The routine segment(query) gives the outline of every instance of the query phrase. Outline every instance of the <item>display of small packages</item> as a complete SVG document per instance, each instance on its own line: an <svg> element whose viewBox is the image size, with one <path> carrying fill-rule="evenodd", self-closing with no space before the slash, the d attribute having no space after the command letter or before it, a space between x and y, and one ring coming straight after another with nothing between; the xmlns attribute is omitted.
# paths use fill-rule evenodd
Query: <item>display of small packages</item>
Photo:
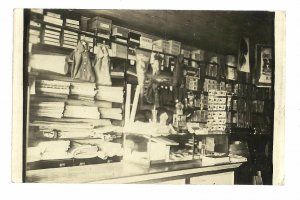
<svg viewBox="0 0 300 200"><path fill-rule="evenodd" d="M40 43L41 39L40 40L41 34L41 23L31 20L30 20L29 37L29 43L35 44Z"/></svg>
<svg viewBox="0 0 300 200"><path fill-rule="evenodd" d="M213 133L216 134L221 134L225 133L226 125L226 91L222 90L209 90L208 93L208 116L207 123L208 131Z"/></svg>
<svg viewBox="0 0 300 200"><path fill-rule="evenodd" d="M200 90L200 77L201 73L200 68L186 67L185 71L184 69L184 74L186 78L186 89L194 91L196 91Z"/></svg>
<svg viewBox="0 0 300 200"><path fill-rule="evenodd" d="M219 83L215 80L209 79L205 79L204 83L203 90L207 92L210 90L221 90L221 88L224 90L226 90L222 88L225 88L225 84L224 82Z"/></svg>
<svg viewBox="0 0 300 200"><path fill-rule="evenodd" d="M128 37L129 31L128 29L121 27L116 26L112 28L112 38L117 42L118 42L122 43L127 44Z"/></svg>
<svg viewBox="0 0 300 200"><path fill-rule="evenodd" d="M73 31L65 30L63 30L63 47L75 49L76 48L79 36L77 32Z"/></svg>
<svg viewBox="0 0 300 200"><path fill-rule="evenodd" d="M45 25L44 30L43 39L43 43L52 45L56 46L60 46L61 45L60 40L61 42L61 34L62 30L61 28L50 25Z"/></svg>
<svg viewBox="0 0 300 200"><path fill-rule="evenodd" d="M217 56L213 56L215 57L211 57L210 62L208 64L206 68L206 75L208 76L217 77L218 73L218 69L220 62L220 58Z"/></svg>
<svg viewBox="0 0 300 200"><path fill-rule="evenodd" d="M95 32L95 31L97 32L97 36L102 38L109 39L110 39L111 32L112 26L112 20L104 18L97 16L88 20L88 31Z"/></svg>

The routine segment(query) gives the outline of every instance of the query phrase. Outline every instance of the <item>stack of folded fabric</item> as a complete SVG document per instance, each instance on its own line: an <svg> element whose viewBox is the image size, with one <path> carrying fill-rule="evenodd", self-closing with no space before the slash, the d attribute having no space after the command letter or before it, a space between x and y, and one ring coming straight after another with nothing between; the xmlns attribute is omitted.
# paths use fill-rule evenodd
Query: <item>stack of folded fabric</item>
<svg viewBox="0 0 300 200"><path fill-rule="evenodd" d="M52 73L66 75L68 71L68 67L66 64L66 56L62 55L57 55L37 54L31 54L29 60L29 65L32 69L37 71L40 72L40 71L44 72L50 72Z"/></svg>
<svg viewBox="0 0 300 200"><path fill-rule="evenodd" d="M122 120L122 109L120 108L100 108L100 112L101 118L108 119Z"/></svg>
<svg viewBox="0 0 300 200"><path fill-rule="evenodd" d="M80 83L72 82L71 84L70 97L73 99L85 100L94 101L94 99L96 92L95 88L95 84L91 83Z"/></svg>
<svg viewBox="0 0 300 200"><path fill-rule="evenodd" d="M100 114L98 110L98 107L84 106L75 106L67 105L64 112L64 117L76 118L93 119L100 119Z"/></svg>
<svg viewBox="0 0 300 200"><path fill-rule="evenodd" d="M67 128L55 129L47 127L40 127L38 136L39 136L43 138L58 139L62 139L87 138L93 138L95 134L93 131L93 129L78 129L77 127L73 128Z"/></svg>
<svg viewBox="0 0 300 200"><path fill-rule="evenodd" d="M46 24L45 27L43 40L45 44L55 45L56 46L60 46L60 41L61 29L62 28L57 26L62 26L63 22L62 17L61 19L61 14L57 12L47 11L46 12L44 16L43 21L47 23L57 25L55 26L54 26Z"/></svg>
<svg viewBox="0 0 300 200"><path fill-rule="evenodd" d="M87 144L80 142L73 141L71 145L71 147L68 152L73 156L71 157L78 158L93 158L98 156L98 146L89 144Z"/></svg>
<svg viewBox="0 0 300 200"><path fill-rule="evenodd" d="M34 116L38 116L56 118L62 118L65 104L64 102L36 102L38 103L33 103L31 104L30 113Z"/></svg>
<svg viewBox="0 0 300 200"><path fill-rule="evenodd" d="M97 86L97 93L95 98L97 99L95 100L100 100L112 102L119 103L123 103L123 87L119 87L103 86Z"/></svg>
<svg viewBox="0 0 300 200"><path fill-rule="evenodd" d="M41 159L44 160L63 159L73 158L72 154L68 153L68 149L70 148L70 141L66 140L66 141L61 140L63 141L43 141L38 144L38 148L40 149L41 155Z"/></svg>
<svg viewBox="0 0 300 200"><path fill-rule="evenodd" d="M120 143L107 142L103 142L100 146L100 150L98 155L101 159L101 155L104 155L108 157L118 156L122 156L123 155L123 151L122 146Z"/></svg>
<svg viewBox="0 0 300 200"><path fill-rule="evenodd" d="M70 83L68 82L52 80L36 80L36 93L42 95L55 97L62 98L68 98L69 92Z"/></svg>

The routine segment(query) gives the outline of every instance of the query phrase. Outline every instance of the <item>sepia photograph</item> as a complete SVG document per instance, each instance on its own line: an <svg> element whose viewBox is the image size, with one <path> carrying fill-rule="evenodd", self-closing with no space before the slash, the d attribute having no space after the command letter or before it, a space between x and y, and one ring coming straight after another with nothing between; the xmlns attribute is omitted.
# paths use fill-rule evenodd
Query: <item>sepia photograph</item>
<svg viewBox="0 0 300 200"><path fill-rule="evenodd" d="M284 142L279 138L284 137L284 104L282 82L284 65L274 64L285 55L275 50L283 45L276 42L276 21L280 28L285 24L284 12L267 11L207 10L103 9L73 9L27 8L14 10L15 22L21 31L14 36L14 40L22 42L17 61L19 74L21 78L23 87L16 88L22 92L14 96L14 103L22 101L21 112L14 118L13 139L13 181L27 183L74 183L204 185L284 185L282 163ZM280 98L275 104L276 94Z"/></svg>

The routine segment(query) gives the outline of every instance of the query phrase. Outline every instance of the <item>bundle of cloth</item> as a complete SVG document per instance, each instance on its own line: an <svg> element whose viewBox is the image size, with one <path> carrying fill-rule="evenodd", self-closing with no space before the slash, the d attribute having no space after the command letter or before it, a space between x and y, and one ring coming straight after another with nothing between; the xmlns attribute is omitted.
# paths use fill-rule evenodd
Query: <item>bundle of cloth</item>
<svg viewBox="0 0 300 200"><path fill-rule="evenodd" d="M74 99L85 100L94 101L94 99L96 92L96 85L93 83L87 83L72 82L70 88L71 88L70 93L70 98Z"/></svg>
<svg viewBox="0 0 300 200"><path fill-rule="evenodd" d="M88 106L77 106L67 105L64 112L64 117L76 118L93 119L100 119L100 114L98 110L98 107Z"/></svg>
<svg viewBox="0 0 300 200"><path fill-rule="evenodd" d="M102 118L106 119L105 118L118 120L122 120L122 109L120 108L100 108L100 112L101 118Z"/></svg>
<svg viewBox="0 0 300 200"><path fill-rule="evenodd" d="M96 145L86 144L82 142L72 141L72 144L70 149L69 150L69 154L71 154L73 158L93 158L98 156L98 147Z"/></svg>
<svg viewBox="0 0 300 200"><path fill-rule="evenodd" d="M89 158L98 157L102 159L107 159L108 157L119 156L123 155L122 145L119 143L108 142L101 139L92 139L94 140L89 140L73 141L71 147L69 151L73 156L75 158Z"/></svg>
<svg viewBox="0 0 300 200"><path fill-rule="evenodd" d="M30 109L30 114L34 116L42 117L61 118L62 118L65 104L64 102L35 102L31 104Z"/></svg>
<svg viewBox="0 0 300 200"><path fill-rule="evenodd" d="M98 100L106 101L118 103L123 103L123 96L124 94L123 87L119 87L105 86L97 86L97 93L95 98Z"/></svg>
<svg viewBox="0 0 300 200"><path fill-rule="evenodd" d="M68 140L61 140L59 141L43 141L37 142L38 144L33 148L27 148L31 150L27 152L31 153L28 155L28 159L31 160L35 158L37 158L38 154L40 155L40 159L43 160L63 159L73 158L72 157L72 155L68 153L68 151L70 147L70 141ZM31 155L31 159L30 157Z"/></svg>
<svg viewBox="0 0 300 200"><path fill-rule="evenodd" d="M97 85L105 85L109 86L112 85L111 77L109 67L110 69L110 60L108 52L108 46L106 45L98 45L95 47L95 51L96 57L94 67L96 77L96 81Z"/></svg>
<svg viewBox="0 0 300 200"><path fill-rule="evenodd" d="M58 74L66 75L68 71L68 67L66 63L66 56L56 55L35 54L34 54L31 54L29 60L29 67L33 69L33 70L42 71L52 72Z"/></svg>
<svg viewBox="0 0 300 200"><path fill-rule="evenodd" d="M36 94L47 96L55 97L60 98L68 98L69 92L70 83L68 82L52 80L36 80L35 86L36 92Z"/></svg>

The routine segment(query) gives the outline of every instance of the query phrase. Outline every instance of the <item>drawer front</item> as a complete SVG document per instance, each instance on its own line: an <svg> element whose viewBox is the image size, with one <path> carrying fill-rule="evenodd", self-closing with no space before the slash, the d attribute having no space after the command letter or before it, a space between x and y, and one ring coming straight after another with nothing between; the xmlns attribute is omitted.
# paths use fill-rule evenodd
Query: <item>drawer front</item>
<svg viewBox="0 0 300 200"><path fill-rule="evenodd" d="M210 175L201 176L197 177L191 177L190 180L190 184L208 185L233 185L234 183L234 172L225 172L227 173L222 173Z"/></svg>

